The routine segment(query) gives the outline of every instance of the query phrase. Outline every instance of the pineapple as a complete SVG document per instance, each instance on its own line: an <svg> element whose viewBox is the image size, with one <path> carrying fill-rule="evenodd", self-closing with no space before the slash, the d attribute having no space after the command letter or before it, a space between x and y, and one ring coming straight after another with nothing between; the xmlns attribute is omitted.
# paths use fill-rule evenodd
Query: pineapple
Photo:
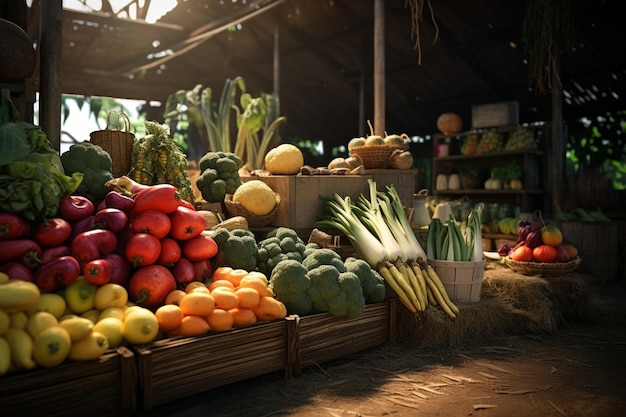
<svg viewBox="0 0 626 417"><path fill-rule="evenodd" d="M532 129L523 126L519 126L514 130L512 132L504 147L504 151L520 151L533 150L537 148L537 144L535 140L534 134Z"/></svg>
<svg viewBox="0 0 626 417"><path fill-rule="evenodd" d="M461 154L466 155L476 154L476 149L480 139L480 136L477 134L472 134L470 135L469 135L465 138L461 148Z"/></svg>
<svg viewBox="0 0 626 417"><path fill-rule="evenodd" d="M502 135L498 132L494 131L486 131L482 136L476 148L476 153L479 154L489 153L501 151L503 147L503 139Z"/></svg>

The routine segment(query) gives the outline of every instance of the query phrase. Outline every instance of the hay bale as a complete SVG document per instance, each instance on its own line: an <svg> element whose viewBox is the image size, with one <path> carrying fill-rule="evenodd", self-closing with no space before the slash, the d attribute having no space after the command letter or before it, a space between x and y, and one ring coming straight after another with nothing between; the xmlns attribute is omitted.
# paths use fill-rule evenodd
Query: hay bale
<svg viewBox="0 0 626 417"><path fill-rule="evenodd" d="M528 318L535 324L530 329L537 332L548 332L555 331L558 326L571 319L579 319L587 316L589 308L589 300L590 290L588 277L581 274L571 273L560 276L542 278L522 275L507 268L495 268L484 275L482 293L498 298L516 310L527 313Z"/></svg>
<svg viewBox="0 0 626 417"><path fill-rule="evenodd" d="M513 315L511 309L496 298L482 298L478 303L462 303L458 305L460 311L456 319L450 319L441 308L429 306L423 313L415 315L405 308L398 308L396 340L420 348L443 347L453 348L477 344L483 340L508 333L513 324Z"/></svg>
<svg viewBox="0 0 626 417"><path fill-rule="evenodd" d="M513 311L519 313L521 320L517 323L521 330L525 330L535 333L555 332L557 320L550 295L552 290L545 279L537 277L529 277L515 273L507 269L502 269L487 272L484 277L482 290L483 294L497 298L502 302L510 306Z"/></svg>
<svg viewBox="0 0 626 417"><path fill-rule="evenodd" d="M587 316L589 303L589 285L585 275L571 274L558 277L545 278L524 276L497 264L492 264L486 268L483 280L481 301L471 303L460 303L457 318L453 320L446 315L441 308L429 306L423 313L415 315L401 305L397 310L397 340L418 347L444 347L453 348L477 344L484 340L511 335L536 334L549 334L557 331L558 326L570 319L579 319Z"/></svg>

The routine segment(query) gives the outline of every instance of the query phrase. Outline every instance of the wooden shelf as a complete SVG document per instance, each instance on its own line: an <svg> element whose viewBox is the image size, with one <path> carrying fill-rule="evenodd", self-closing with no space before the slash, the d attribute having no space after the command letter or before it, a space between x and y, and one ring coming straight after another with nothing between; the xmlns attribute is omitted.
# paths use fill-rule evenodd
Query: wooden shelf
<svg viewBox="0 0 626 417"><path fill-rule="evenodd" d="M503 151L470 155L460 153L464 138L474 134L481 134L491 131L499 132L505 135L513 131L519 126L505 126L474 130L450 135L438 134L433 135L433 150L432 169L433 195L437 197L456 197L467 196L474 202L504 203L513 204L519 207L521 211L533 211L537 209L542 209L546 205L547 191L550 187L550 173L546 166L545 159L549 136L549 124L543 123L533 123L526 126L533 129L539 144L538 149L519 151ZM480 186L489 178L491 168L498 166L504 166L511 163L518 163L522 168L524 175L522 179L523 184L526 188L519 190L504 189L490 190L479 188L471 189L448 190L436 189L437 177L442 174L448 176L455 173L460 174L465 166L474 166L479 173L478 178ZM450 155L437 156L437 146L441 144L448 144Z"/></svg>

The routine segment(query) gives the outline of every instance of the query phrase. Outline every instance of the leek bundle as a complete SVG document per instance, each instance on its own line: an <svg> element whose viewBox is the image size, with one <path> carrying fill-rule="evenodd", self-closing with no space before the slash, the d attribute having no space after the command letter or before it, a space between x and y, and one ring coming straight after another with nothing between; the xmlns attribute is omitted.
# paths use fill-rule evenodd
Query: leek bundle
<svg viewBox="0 0 626 417"><path fill-rule="evenodd" d="M369 178L369 198L362 194L355 202L350 196L342 197L335 193L332 197L322 197L324 218L315 225L334 228L346 236L362 258L378 271L405 306L414 313L423 312L428 305L438 305L453 319L459 311L458 307L451 301L434 269L427 262L427 255L417 239L402 205L398 194L393 185L386 186L386 192L378 191L374 180Z"/></svg>

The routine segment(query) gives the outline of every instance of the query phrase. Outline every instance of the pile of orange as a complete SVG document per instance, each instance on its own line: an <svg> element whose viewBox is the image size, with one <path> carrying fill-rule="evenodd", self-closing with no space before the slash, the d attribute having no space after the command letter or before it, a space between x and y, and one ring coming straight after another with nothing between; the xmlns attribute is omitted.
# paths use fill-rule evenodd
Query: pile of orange
<svg viewBox="0 0 626 417"><path fill-rule="evenodd" d="M197 281L189 283L183 290L179 289L170 292L165 300L165 304L159 307L155 312L159 325L160 330L171 336L195 336L211 332L223 332L235 328L250 326L260 321L268 321L284 318L287 312L283 303L275 298L273 293L268 287L269 281L263 273L228 267L219 267L213 273L211 281L208 285Z"/></svg>

